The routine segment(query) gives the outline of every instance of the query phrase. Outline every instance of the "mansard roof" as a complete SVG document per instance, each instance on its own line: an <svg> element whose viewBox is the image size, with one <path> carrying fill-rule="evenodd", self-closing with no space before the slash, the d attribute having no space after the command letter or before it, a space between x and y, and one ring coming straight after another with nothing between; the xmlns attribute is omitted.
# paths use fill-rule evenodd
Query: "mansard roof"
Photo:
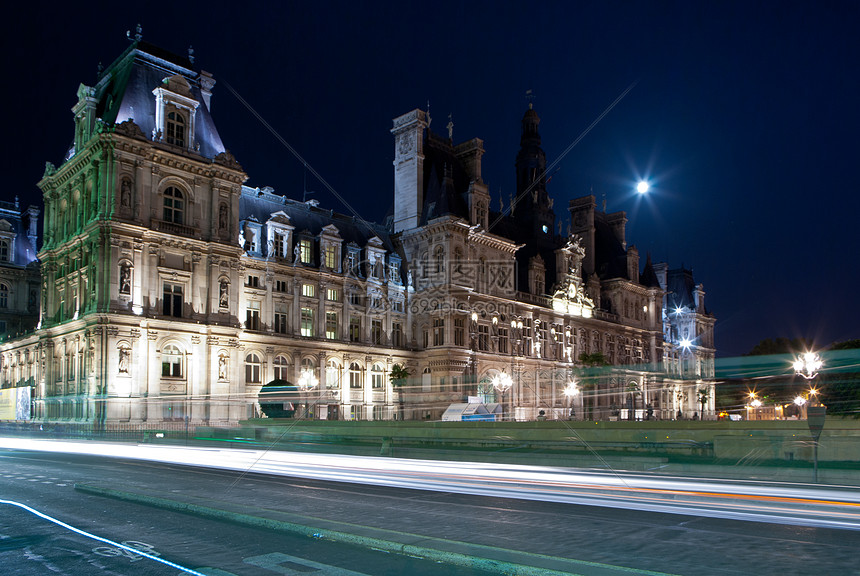
<svg viewBox="0 0 860 576"><path fill-rule="evenodd" d="M470 180L461 159L457 157L451 141L436 134L428 129L425 136L424 150L424 186L425 194L420 226L439 216L450 215L469 220L469 211L465 196L469 189Z"/></svg>
<svg viewBox="0 0 860 576"><path fill-rule="evenodd" d="M682 267L677 269L672 269L667 271L667 283L666 290L670 307L686 307L695 311L696 307L694 293L696 286L692 271Z"/></svg>
<svg viewBox="0 0 860 576"><path fill-rule="evenodd" d="M240 220L254 220L264 224L270 220L273 213L282 212L288 216L290 224L297 231L308 231L316 237L323 232L326 227L332 225L337 228L339 237L347 244L352 242L363 248L376 236L381 240L383 248L389 252L396 252L389 235L389 231L380 225L318 207L312 202L302 202L275 194L271 188L261 189L243 186L240 201Z"/></svg>
<svg viewBox="0 0 860 576"><path fill-rule="evenodd" d="M131 119L149 139L157 126L155 122L156 105L153 90L159 87L172 88L166 81L178 75L187 82L190 93L185 94L200 103L195 112L195 140L200 145L199 154L211 159L226 150L212 119L208 105L208 95L204 97L201 79L210 87L215 83L210 77L194 71L192 62L188 59L171 53L163 49L142 41L136 41L119 58L102 72L95 87L95 96L98 101L96 115L109 124L118 124Z"/></svg>

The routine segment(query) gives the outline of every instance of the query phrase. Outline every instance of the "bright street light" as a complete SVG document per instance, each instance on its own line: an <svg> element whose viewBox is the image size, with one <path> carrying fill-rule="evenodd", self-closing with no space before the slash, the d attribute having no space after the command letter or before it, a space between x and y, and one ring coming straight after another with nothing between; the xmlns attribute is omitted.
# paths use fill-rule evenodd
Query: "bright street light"
<svg viewBox="0 0 860 576"><path fill-rule="evenodd" d="M643 181L638 182L637 186L636 187L637 192L641 194L644 194L648 192L650 188L650 186L648 182L643 180Z"/></svg>
<svg viewBox="0 0 860 576"><path fill-rule="evenodd" d="M513 384L511 376L504 372L492 377L492 385L497 389L503 394L509 389L510 389Z"/></svg>
<svg viewBox="0 0 860 576"><path fill-rule="evenodd" d="M578 394L579 391L577 386L577 382L574 380L567 383L563 391L564 395L570 398Z"/></svg>
<svg viewBox="0 0 860 576"><path fill-rule="evenodd" d="M315 376L312 370L306 369L302 371L298 380L298 387L303 390L307 390L313 388L317 386L319 382L318 378Z"/></svg>
<svg viewBox="0 0 860 576"><path fill-rule="evenodd" d="M821 368L823 364L818 354L813 352L806 352L805 354L799 355L793 363L793 367L797 375L801 376L808 380L814 379Z"/></svg>

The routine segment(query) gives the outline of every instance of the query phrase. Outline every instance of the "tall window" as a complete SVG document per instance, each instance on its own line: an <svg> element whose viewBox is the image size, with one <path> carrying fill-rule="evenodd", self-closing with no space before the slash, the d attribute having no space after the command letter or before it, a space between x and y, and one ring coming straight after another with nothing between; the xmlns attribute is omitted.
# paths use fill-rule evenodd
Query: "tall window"
<svg viewBox="0 0 860 576"><path fill-rule="evenodd" d="M385 374L384 369L382 365L377 363L373 365L371 372L371 380L372 388L378 390L384 387Z"/></svg>
<svg viewBox="0 0 860 576"><path fill-rule="evenodd" d="M183 117L180 113L174 111L168 113L166 125L166 141L169 144L185 147L185 121Z"/></svg>
<svg viewBox="0 0 860 576"><path fill-rule="evenodd" d="M315 297L315 285L311 284L302 284L302 296L309 297Z"/></svg>
<svg viewBox="0 0 860 576"><path fill-rule="evenodd" d="M249 301L246 311L246 329L260 331L260 301Z"/></svg>
<svg viewBox="0 0 860 576"><path fill-rule="evenodd" d="M334 288L327 288L326 293L326 299L330 301L336 302L340 301L340 293L338 289Z"/></svg>
<svg viewBox="0 0 860 576"><path fill-rule="evenodd" d="M339 389L341 381L341 366L335 359L331 359L327 362L326 371L326 388L331 389Z"/></svg>
<svg viewBox="0 0 860 576"><path fill-rule="evenodd" d="M7 285L0 283L0 309L5 309L8 307L8 303L9 289Z"/></svg>
<svg viewBox="0 0 860 576"><path fill-rule="evenodd" d="M445 323L443 318L435 318L433 321L433 346L439 346L444 345L444 337Z"/></svg>
<svg viewBox="0 0 860 576"><path fill-rule="evenodd" d="M282 355L279 355L274 358L273 362L274 374L274 379L278 380L282 380L286 381L288 378L288 361L286 357Z"/></svg>
<svg viewBox="0 0 860 576"><path fill-rule="evenodd" d="M164 203L163 220L167 222L179 224L183 224L184 202L183 193L178 189L174 187L168 187L164 192Z"/></svg>
<svg viewBox="0 0 860 576"><path fill-rule="evenodd" d="M323 265L328 268L332 270L336 269L337 265L337 250L335 245L330 244L324 247L323 254Z"/></svg>
<svg viewBox="0 0 860 576"><path fill-rule="evenodd" d="M177 346L170 344L165 347L162 352L162 376L165 377L182 378L183 374L183 355L181 351Z"/></svg>
<svg viewBox="0 0 860 576"><path fill-rule="evenodd" d="M182 317L183 289L182 284L164 283L163 288L163 316Z"/></svg>
<svg viewBox="0 0 860 576"><path fill-rule="evenodd" d="M371 339L372 343L376 345L381 345L383 342L382 319L373 319L371 327Z"/></svg>
<svg viewBox="0 0 860 576"><path fill-rule="evenodd" d="M454 318L454 346L464 346L465 322L464 318Z"/></svg>
<svg viewBox="0 0 860 576"><path fill-rule="evenodd" d="M508 330L505 328L499 328L498 335L498 351L500 354L504 354L508 353Z"/></svg>
<svg viewBox="0 0 860 576"><path fill-rule="evenodd" d="M274 323L273 328L275 333L282 334L287 334L287 315L284 305L279 305L274 314Z"/></svg>
<svg viewBox="0 0 860 576"><path fill-rule="evenodd" d="M352 342L359 342L361 338L361 323L360 318L356 316L351 316L349 323L349 340Z"/></svg>
<svg viewBox="0 0 860 576"><path fill-rule="evenodd" d="M311 337L314 336L314 309L302 307L301 310L301 336Z"/></svg>
<svg viewBox="0 0 860 576"><path fill-rule="evenodd" d="M245 361L246 375L246 384L257 384L261 382L261 362L259 357L254 353L249 353L246 357Z"/></svg>
<svg viewBox="0 0 860 576"><path fill-rule="evenodd" d="M349 378L350 388L354 389L358 389L362 388L363 384L362 371L361 366L356 362L350 363L349 374Z"/></svg>
<svg viewBox="0 0 860 576"><path fill-rule="evenodd" d="M403 347L403 332L402 323L396 322L392 324L391 345L397 347Z"/></svg>
<svg viewBox="0 0 860 576"><path fill-rule="evenodd" d="M489 351L489 326L485 324L478 324L478 338L477 345L479 350L484 351Z"/></svg>
<svg viewBox="0 0 860 576"><path fill-rule="evenodd" d="M312 264L312 244L310 239L304 238L300 240L300 259L301 263L306 264Z"/></svg>
<svg viewBox="0 0 860 576"><path fill-rule="evenodd" d="M326 311L325 332L325 337L328 339L334 340L338 339L338 313L333 311Z"/></svg>
<svg viewBox="0 0 860 576"><path fill-rule="evenodd" d="M10 246L8 240L0 240L0 261L10 261Z"/></svg>
<svg viewBox="0 0 860 576"><path fill-rule="evenodd" d="M285 244L284 233L275 232L273 235L273 254L269 254L272 256L283 257L285 254L284 250Z"/></svg>

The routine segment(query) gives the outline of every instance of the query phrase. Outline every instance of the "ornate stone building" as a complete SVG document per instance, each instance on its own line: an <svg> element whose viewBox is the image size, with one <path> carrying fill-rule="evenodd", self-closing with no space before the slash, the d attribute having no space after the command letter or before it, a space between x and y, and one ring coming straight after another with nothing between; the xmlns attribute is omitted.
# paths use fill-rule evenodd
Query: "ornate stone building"
<svg viewBox="0 0 860 576"><path fill-rule="evenodd" d="M516 161L517 197L494 211L481 173L482 141L476 138L455 145L450 123L447 138L432 131L429 115L418 109L394 119L394 214L384 226L246 185L247 175L222 143L209 109L215 79L185 59L136 39L119 59L101 72L95 86L79 86L74 145L59 168L49 165L40 184L46 202L39 329L1 345L4 386L32 386L32 419L164 427L169 422L227 425L258 415L260 386L274 380L297 385L288 398L299 415L341 419L438 419L449 405L470 397L502 404L505 416L523 420L545 417L633 418L691 416L697 409L696 390L713 388L713 317L704 309L704 292L690 274L647 262L641 274L638 252L626 243L624 213L599 213L591 196L569 202L570 229L562 233L548 192L536 112L529 107L523 119L521 149ZM396 363L413 374L403 388L394 388L388 376ZM505 393L492 385L502 380L512 384Z"/></svg>

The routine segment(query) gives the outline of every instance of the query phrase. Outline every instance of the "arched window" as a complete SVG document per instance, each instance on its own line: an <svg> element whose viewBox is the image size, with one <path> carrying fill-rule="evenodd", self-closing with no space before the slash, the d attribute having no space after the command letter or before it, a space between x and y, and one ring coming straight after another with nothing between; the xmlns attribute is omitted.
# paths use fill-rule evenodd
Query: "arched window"
<svg viewBox="0 0 860 576"><path fill-rule="evenodd" d="M185 145L185 129L186 123L184 117L178 112L172 111L167 114L166 131L166 140L168 144L184 147Z"/></svg>
<svg viewBox="0 0 860 576"><path fill-rule="evenodd" d="M326 372L326 388L331 389L339 389L341 386L341 366L336 359L331 359L327 361Z"/></svg>
<svg viewBox="0 0 860 576"><path fill-rule="evenodd" d="M438 274L444 272L444 250L442 246L437 246L434 253L435 265L435 272Z"/></svg>
<svg viewBox="0 0 860 576"><path fill-rule="evenodd" d="M185 205L183 193L178 189L174 187L168 187L164 192L164 205L163 220L167 222L178 224L182 224Z"/></svg>
<svg viewBox="0 0 860 576"><path fill-rule="evenodd" d="M162 377L182 378L183 374L183 353L176 345L170 344L163 349L162 354Z"/></svg>
<svg viewBox="0 0 860 576"><path fill-rule="evenodd" d="M259 356L255 353L252 352L247 355L245 360L246 376L246 384L257 384L261 383L261 362Z"/></svg>
<svg viewBox="0 0 860 576"><path fill-rule="evenodd" d="M288 378L288 369L289 363L286 357L282 355L279 355L274 358L273 362L274 372L274 380L282 380L286 381Z"/></svg>
<svg viewBox="0 0 860 576"><path fill-rule="evenodd" d="M372 388L376 390L384 389L385 373L384 368L382 364L377 363L373 365L371 372L371 376Z"/></svg>
<svg viewBox="0 0 860 576"><path fill-rule="evenodd" d="M8 307L8 303L9 289L7 285L3 283L0 283L0 309L5 309Z"/></svg>
<svg viewBox="0 0 860 576"><path fill-rule="evenodd" d="M349 374L349 378L350 388L359 389L363 387L363 373L361 365L356 362L350 363Z"/></svg>

